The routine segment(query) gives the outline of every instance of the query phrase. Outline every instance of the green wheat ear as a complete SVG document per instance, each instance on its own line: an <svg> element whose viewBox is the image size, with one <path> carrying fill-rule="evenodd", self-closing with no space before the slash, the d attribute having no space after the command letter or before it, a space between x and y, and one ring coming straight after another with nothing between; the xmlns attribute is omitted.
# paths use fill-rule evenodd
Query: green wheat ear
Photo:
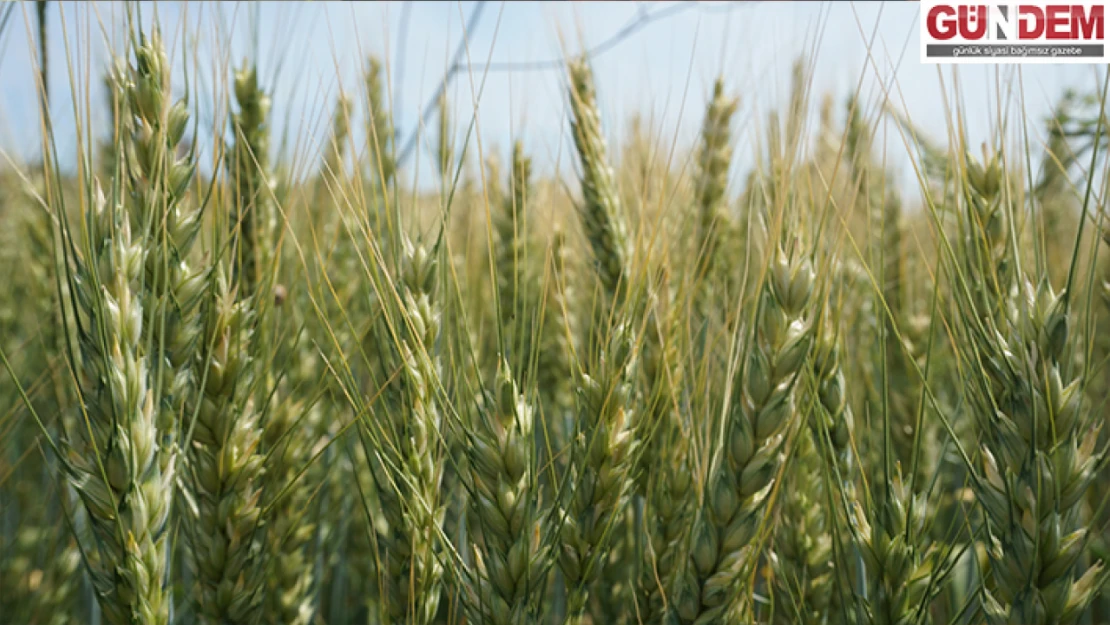
<svg viewBox="0 0 1110 625"><path fill-rule="evenodd" d="M499 366L491 399L484 401L468 428L471 440L465 459L469 470L463 474L471 493L468 512L478 538L475 542L475 581L470 584L467 600L476 622L504 625L542 620L542 601L546 593L545 576L551 546L543 543L549 534L547 506L540 496L534 440L534 417L532 408L518 390L507 362L503 360Z"/></svg>
<svg viewBox="0 0 1110 625"><path fill-rule="evenodd" d="M376 538L381 559L377 576L382 590L377 598L382 619L428 624L436 617L442 593L444 571L440 541L447 498L441 491L445 466L440 391L442 364L436 351L441 325L441 305L437 279L438 259L427 247L404 236L402 262L397 282L399 307L383 305L387 312L394 309L399 325L394 327L396 343L385 348L395 363L386 368L400 377L387 390L386 423L372 427L385 430L371 461L382 522L378 525Z"/></svg>
<svg viewBox="0 0 1110 625"><path fill-rule="evenodd" d="M509 181L510 192L501 203L500 210L493 216L498 238L497 252L498 286L502 322L507 324L515 317L518 305L517 287L528 277L521 275L521 269L524 263L524 212L527 208L532 191L531 168L531 159L525 155L522 144L518 141L514 143Z"/></svg>
<svg viewBox="0 0 1110 625"><path fill-rule="evenodd" d="M279 102L262 66L282 85L286 40L254 44L259 64L226 65L241 33L205 32L186 18L165 35L127 11L124 54L107 67L108 102L92 95L88 68L72 67L68 99L46 77L46 1L38 12L42 162L0 164L0 397L0 623L16 625L632 625L1093 625L1110 621L1106 436L1110 308L1110 217L1104 209L1107 122L1102 94L1066 92L1045 124L1031 119L1018 91L997 97L997 134L981 156L964 146L964 121L982 117L957 95L948 146L927 137L883 95L876 120L856 91L844 112L836 91L811 110L812 77L804 59L779 77L789 90L770 114L742 118L726 78L710 84L704 108L666 134L643 105L622 138L607 133L599 99L608 87L581 57L560 64L576 184L565 188L565 152L532 140L490 150L490 120L455 120L446 88L422 106L438 116L411 171L402 168L384 58L336 59L338 69L359 66L319 119L296 118L301 94ZM731 182L736 150L754 152L753 172ZM470 66L457 59L431 82L449 87ZM897 164L906 176L893 176L876 141L884 132ZM483 145L469 164L454 139ZM902 179L917 178L921 193L902 191ZM74 127L54 117L72 107Z"/></svg>
<svg viewBox="0 0 1110 625"><path fill-rule="evenodd" d="M754 564L757 555L751 542L756 538L781 464L784 439L796 420L795 383L813 344L809 306L816 276L808 258L778 249L774 257L760 299L753 340L746 350L746 360L733 383L733 395L728 407L725 437L716 463L711 469L703 507L694 522L688 558L671 591L674 617L685 623L715 622L731 612L740 602L736 589L742 574Z"/></svg>
<svg viewBox="0 0 1110 625"><path fill-rule="evenodd" d="M84 505L97 547L86 560L105 620L120 625L136 622L169 624L169 599L162 585L166 570L166 530L173 488L175 462L172 454L161 453L155 397L149 386L149 361L142 349L144 308L139 287L145 249L134 239L126 216L118 203L110 203L97 188L93 207L86 216L84 257L77 259L73 277L76 287L77 315L84 327L75 359L82 409L65 443L65 466L70 482Z"/></svg>
<svg viewBox="0 0 1110 625"><path fill-rule="evenodd" d="M592 71L584 59L569 64L570 90L569 99L573 115L572 132L580 162L583 199L579 214L585 234L593 252L593 261L607 299L619 302L629 277L627 271L629 257L628 242L613 172L608 159L608 150L602 131Z"/></svg>
<svg viewBox="0 0 1110 625"><path fill-rule="evenodd" d="M245 64L234 76L234 89L239 111L233 115L232 124L235 135L231 166L231 171L236 191L236 223L231 225L237 235L237 245L232 246L237 251L236 276L241 275L242 286L247 297L257 292L263 276L270 271L276 232L276 219L271 202L273 187L269 176L269 122L270 98L259 86L256 67Z"/></svg>
<svg viewBox="0 0 1110 625"><path fill-rule="evenodd" d="M263 430L262 441L266 454L264 497L270 510L265 519L265 578L261 613L263 622L278 622L293 625L309 625L316 609L314 584L317 580L309 551L310 544L317 529L315 519L306 512L316 488L301 473L306 464L311 461L317 440L316 433L324 417L318 402L306 392L291 392L311 383L298 366L284 372L292 379L277 390ZM311 363L315 352L307 342L302 340L292 344L293 357L302 363Z"/></svg>
<svg viewBox="0 0 1110 625"><path fill-rule="evenodd" d="M737 98L725 95L723 79L718 78L705 114L696 161L698 171L695 191L697 210L697 271L703 285L696 305L703 316L713 291L722 287L729 281L731 272L738 268L727 260L734 251L720 248L736 242L727 240L728 231L732 225L728 216L726 195L732 152L731 122L739 103Z"/></svg>
<svg viewBox="0 0 1110 625"><path fill-rule="evenodd" d="M1068 343L1070 326L1063 293L1057 295L1043 279L1037 286L1025 281L1023 297L1015 302L1007 328L991 337L978 338L973 355L984 367L984 376L973 386L975 413L982 443L982 471L977 483L977 495L994 537L988 551L996 584L987 590L986 612L990 622L1075 623L1091 602L1102 577L1101 564L1085 567L1081 561L1088 528L1081 521L1082 499L1095 476L1093 468L1101 461L1096 449L1097 428L1091 427L1092 417L1081 393L1082 378L1068 376L1061 360ZM1046 483L1059 485L1052 490L1037 486Z"/></svg>
<svg viewBox="0 0 1110 625"><path fill-rule="evenodd" d="M439 175L444 187L449 186L454 167L454 160L452 140L452 129L446 88L441 91L437 101L439 124L437 136L437 159L436 163Z"/></svg>
<svg viewBox="0 0 1110 625"><path fill-rule="evenodd" d="M70 275L75 291L72 306L80 327L77 347L72 357L83 408L67 438L66 472L85 505L97 547L86 560L105 619L112 623L169 623L170 599L164 587L168 557L166 528L173 501L181 404L193 388L190 365L199 331L192 313L203 296L202 273L189 268L188 255L199 228L198 215L184 197L194 172L191 155L177 156L189 117L185 102L170 99L170 66L157 27L149 37L140 33L133 46L134 62L114 75L122 108L128 113L124 129L127 179L116 181L110 200L94 185Z"/></svg>
<svg viewBox="0 0 1110 625"><path fill-rule="evenodd" d="M613 541L615 525L623 514L634 485L633 473L641 446L635 431L639 421L634 387L638 362L632 330L627 323L619 323L614 327L605 346L588 372L580 373L578 380L578 422L570 453L568 478L571 486L565 497L560 515L558 561L567 585L567 623L584 622L590 584L599 576L603 558Z"/></svg>
<svg viewBox="0 0 1110 625"><path fill-rule="evenodd" d="M525 155L522 144L518 141L513 146L509 190L491 217L496 237L494 256L497 281L498 307L506 349L519 381L535 355L536 346L534 310L541 297L538 285L544 278L537 269L529 247L529 214L533 213L531 159Z"/></svg>
<svg viewBox="0 0 1110 625"><path fill-rule="evenodd" d="M900 467L896 467L893 476L882 488L885 492L881 498L877 498L868 509L856 501L851 511L854 535L860 548L866 573L868 598L865 604L870 623L914 623L942 587L942 583L951 567L938 544L924 546L929 512L928 503L923 495L910 493L909 484L902 480Z"/></svg>
<svg viewBox="0 0 1110 625"><path fill-rule="evenodd" d="M571 256L563 231L556 229L551 246L551 280L546 284L548 305L543 313L543 324L540 330L537 378L537 385L544 411L544 423L549 430L550 448L558 463L566 459L563 453L569 443L572 429L571 421L574 410L574 389L573 358L577 352L575 343L579 335L578 301Z"/></svg>
<svg viewBox="0 0 1110 625"><path fill-rule="evenodd" d="M394 158L394 135L390 112L385 102L385 95L382 82L382 62L376 57L372 56L368 59L364 79L366 89L368 113L366 130L370 155L371 173L380 186L387 188L392 186L396 172L396 166Z"/></svg>
<svg viewBox="0 0 1110 625"><path fill-rule="evenodd" d="M833 552L827 514L828 502L821 472L821 458L814 440L816 433L804 431L799 434L792 465L787 474L781 511L783 522L777 529L774 541L772 559L774 574L773 583L777 623L820 622L829 609L834 593Z"/></svg>
<svg viewBox="0 0 1110 625"><path fill-rule="evenodd" d="M188 401L187 413L197 415L189 449L190 473L196 509L190 538L199 587L197 610L213 623L253 623L257 615L263 592L263 544L260 529L263 456L259 453L261 436L255 399L258 359L252 355L255 350L252 340L255 311L231 287L224 271L217 271L215 300L206 306L204 329L206 352L197 362L197 378L204 382L197 406Z"/></svg>

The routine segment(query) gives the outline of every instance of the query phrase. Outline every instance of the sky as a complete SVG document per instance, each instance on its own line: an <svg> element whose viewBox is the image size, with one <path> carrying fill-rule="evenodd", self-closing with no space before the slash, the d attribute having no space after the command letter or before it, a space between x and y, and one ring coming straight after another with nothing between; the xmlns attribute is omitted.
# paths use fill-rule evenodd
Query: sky
<svg viewBox="0 0 1110 625"><path fill-rule="evenodd" d="M696 140L705 104L717 75L740 100L735 170L751 168L759 126L789 95L791 64L800 57L811 66L814 104L824 92L834 95L842 119L847 96L858 91L866 104L865 116L875 118L886 92L890 102L936 140L945 143L951 107L959 96L972 146L993 137L1001 109L1024 106L1036 142L1043 118L1065 88L1091 89L1098 77L1091 65L963 66L958 70L919 62L919 3L899 2L599 2L173 3L141 3L141 22L160 22L173 57L175 90L180 96L188 88L200 114L200 148L224 114L218 96L226 92L226 69L247 59L257 62L265 87L273 92L273 149L293 156L302 175L314 165L330 125L330 116L340 87L359 102L363 96L360 76L367 55L375 54L387 63L394 119L402 146L413 136L422 136L417 157L404 163L406 175L421 185L436 184L431 158L437 121L429 119L427 132L419 133L419 115L442 83L465 30L470 34L461 56L464 65L447 84L459 145L471 120L479 131L482 153L506 154L514 140L521 139L540 173L570 172L565 79L560 59L591 49L605 131L614 145L637 113L663 138L685 149ZM77 151L75 104L97 134L106 131L105 97L100 81L113 49L122 50L124 9L115 3L49 2L47 27L52 119L63 166ZM19 3L0 36L0 158L25 163L38 159L41 131L35 106L35 3ZM912 177L904 144L893 125L883 125L888 162L905 180ZM360 111L353 126L361 129Z"/></svg>

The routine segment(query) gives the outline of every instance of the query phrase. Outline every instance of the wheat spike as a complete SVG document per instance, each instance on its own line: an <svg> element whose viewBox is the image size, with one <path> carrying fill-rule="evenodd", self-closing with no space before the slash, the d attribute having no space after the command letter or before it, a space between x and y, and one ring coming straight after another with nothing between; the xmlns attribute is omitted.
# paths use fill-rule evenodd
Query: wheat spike
<svg viewBox="0 0 1110 625"><path fill-rule="evenodd" d="M262 456L259 448L261 433L254 398L257 361L252 355L253 309L231 289L226 274L219 272L215 297L205 312L205 357L198 360L197 380L204 380L198 405L187 402L190 416L195 410L196 420L189 449L190 473L196 504L196 514L190 534L200 590L197 608L211 623L254 623L262 597L262 535L260 531Z"/></svg>
<svg viewBox="0 0 1110 625"><path fill-rule="evenodd" d="M89 573L105 618L110 624L129 625L136 622L165 625L169 622L169 598L163 587L166 568L166 529L173 489L175 460L172 453L160 453L164 433L159 431L155 395L149 384L148 360L142 348L144 309L139 288L145 248L132 239L130 224L119 204L109 202L97 189L95 203L86 218L85 256L77 260L74 275L78 316L82 329L76 362L82 410L66 440L64 465L71 483L83 502L97 547L87 558Z"/></svg>
<svg viewBox="0 0 1110 625"><path fill-rule="evenodd" d="M688 561L676 574L671 595L674 613L683 623L712 623L724 618L738 603L737 588L742 572L753 564L755 556L751 544L762 522L775 477L782 463L782 446L785 435L795 421L794 385L808 354L813 337L807 312L814 284L814 272L807 258L789 255L780 247L769 270L770 274L762 294L754 341L749 347L746 365L733 385L733 398L729 405L724 444L710 477L702 511L694 523Z"/></svg>
<svg viewBox="0 0 1110 625"><path fill-rule="evenodd" d="M570 86L570 101L573 117L571 124L575 145L580 159L583 202L578 211L586 237L593 251L594 263L607 299L620 301L622 289L627 288L627 266L629 254L626 232L613 173L608 160L608 150L602 131L592 71L584 59L569 64Z"/></svg>
<svg viewBox="0 0 1110 625"><path fill-rule="evenodd" d="M603 557L612 541L614 526L619 521L633 486L633 469L640 444L634 432L637 425L634 390L636 359L631 329L622 322L614 328L607 344L589 373L580 373L578 385L578 420L571 452L569 479L572 487L563 506L559 531L559 564L565 578L568 591L567 621L573 623L581 622L586 608L589 584L599 575Z"/></svg>

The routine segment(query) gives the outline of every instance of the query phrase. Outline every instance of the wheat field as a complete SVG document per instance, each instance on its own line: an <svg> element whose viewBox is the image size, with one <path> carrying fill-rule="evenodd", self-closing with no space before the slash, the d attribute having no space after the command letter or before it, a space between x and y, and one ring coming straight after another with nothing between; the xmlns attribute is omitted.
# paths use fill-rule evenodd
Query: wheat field
<svg viewBox="0 0 1110 625"><path fill-rule="evenodd" d="M1020 85L986 110L949 109L944 134L920 127L892 94L823 94L814 88L814 56L799 51L782 102L753 116L736 113L754 88L721 71L696 117L698 132L681 141L642 116L620 127L601 104L607 85L570 34L558 66L564 163L555 169L524 140L497 147L450 88L434 95L415 144L432 168L415 180L395 114L412 120L420 110L392 110L395 62L356 50L359 84L329 95L317 120L278 121L273 76L189 22L162 21L149 3L115 11L123 35L102 67L81 56L47 59L46 11L71 11L69 28L105 29L101 15L30 2L0 6L0 29L28 28L34 83L2 85L36 94L37 157L4 148L0 179L0 623L15 625L667 624L1088 625L1110 623L1107 437L1110 342L1110 234L1106 68L1090 68L1084 87L1051 94L1053 114L1041 118L1022 109ZM288 125L321 127L321 145L288 145ZM992 118L991 139L973 145L966 116ZM213 38L222 62L204 63L191 47ZM1014 67L998 67L994 78L1019 85ZM58 75L67 76L72 93L48 92Z"/></svg>

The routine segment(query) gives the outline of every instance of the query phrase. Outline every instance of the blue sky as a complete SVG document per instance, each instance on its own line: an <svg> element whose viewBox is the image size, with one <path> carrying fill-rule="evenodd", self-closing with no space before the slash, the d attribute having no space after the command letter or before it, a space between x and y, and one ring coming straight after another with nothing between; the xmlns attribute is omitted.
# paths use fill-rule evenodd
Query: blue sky
<svg viewBox="0 0 1110 625"><path fill-rule="evenodd" d="M1019 78L1028 114L1038 123L1065 87L1090 87L1096 79L1092 66L1001 66L963 66L957 72L918 62L919 4L894 0L886 3L800 2L691 3L682 9L665 2L487 2L471 35L467 53L471 70L458 73L448 89L461 134L475 112L484 150L505 153L514 138L522 138L541 172L568 171L564 74L558 69L500 71L505 63L527 63L553 59L601 44L644 13L667 12L605 50L594 61L606 131L615 142L634 113L640 113L660 135L687 147L694 140L714 77L723 75L730 90L741 96L736 169L750 167L754 133L771 107L780 105L788 93L791 63L801 55L814 65L813 95L831 91L840 103L859 88L873 116L881 100L880 80L887 85L895 105L942 142L947 128L945 99L952 103L958 87L972 141L979 143L992 135L998 108L1018 105ZM275 150L283 133L304 168L315 162L340 85L359 100L361 67L367 54L376 54L389 62L394 111L403 142L414 131L419 111L440 83L475 2L362 3L164 3L142 5L142 20L149 23L156 10L175 58L175 88L183 93L187 66L195 99L201 103L202 127L217 118L214 94L225 89L214 77L246 57L256 59L274 98ZM53 118L63 159L75 151L74 110L69 73L92 82L94 90L78 89L82 109L88 101L95 130L106 127L100 79L108 59L108 42L120 49L123 15L121 4L50 3L48 24ZM39 144L32 64L35 23L33 3L20 3L0 40L0 150L17 161L36 160ZM908 176L902 142L890 126L888 162ZM427 184L435 181L427 156L408 163L407 172ZM484 75L482 68L488 59L499 69ZM867 61L867 43L873 36L872 61ZM421 152L430 153L431 130Z"/></svg>

